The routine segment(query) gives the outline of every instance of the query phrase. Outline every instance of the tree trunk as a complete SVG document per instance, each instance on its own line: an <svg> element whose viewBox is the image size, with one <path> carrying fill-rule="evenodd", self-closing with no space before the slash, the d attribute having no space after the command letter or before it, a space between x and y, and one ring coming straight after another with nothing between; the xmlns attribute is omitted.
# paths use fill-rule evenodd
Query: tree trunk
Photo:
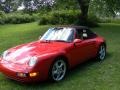
<svg viewBox="0 0 120 90"><path fill-rule="evenodd" d="M88 12L90 0L78 0L79 6L80 4L81 14L80 19L84 20L85 22L87 20L88 16Z"/></svg>

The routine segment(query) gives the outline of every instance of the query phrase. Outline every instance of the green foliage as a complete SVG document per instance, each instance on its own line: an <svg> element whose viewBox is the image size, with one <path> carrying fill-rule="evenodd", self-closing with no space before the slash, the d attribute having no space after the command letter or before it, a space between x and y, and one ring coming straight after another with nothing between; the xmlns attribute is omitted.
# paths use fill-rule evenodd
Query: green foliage
<svg viewBox="0 0 120 90"><path fill-rule="evenodd" d="M53 10L79 10L80 8L77 0L55 0L56 2L54 6L53 5Z"/></svg>
<svg viewBox="0 0 120 90"><path fill-rule="evenodd" d="M4 17L5 15L6 14L2 11L0 11L0 17Z"/></svg>
<svg viewBox="0 0 120 90"><path fill-rule="evenodd" d="M0 11L0 24L4 24L5 22L4 18L6 17L5 13L2 11Z"/></svg>
<svg viewBox="0 0 120 90"><path fill-rule="evenodd" d="M101 19L100 22L101 23L113 23L120 24L120 18L103 18L105 19Z"/></svg>
<svg viewBox="0 0 120 90"><path fill-rule="evenodd" d="M89 15L88 19L86 20L88 21L82 20L81 20L79 11L71 11L73 10L68 11L64 10L65 11L56 11L47 13L40 16L40 19L39 24L42 25L52 24L53 25L60 24L64 25L65 24L72 24L79 25L90 26L91 27L98 26L98 22L100 22L98 18L94 15Z"/></svg>
<svg viewBox="0 0 120 90"><path fill-rule="evenodd" d="M36 20L37 16L33 15L26 14L18 13L12 13L6 14L2 13L4 14L0 14L0 24L15 24L28 23L32 22Z"/></svg>
<svg viewBox="0 0 120 90"><path fill-rule="evenodd" d="M34 21L35 21L33 17L27 14L22 15L20 14L11 14L7 16L5 22L8 23L18 24L23 23L28 23Z"/></svg>
<svg viewBox="0 0 120 90"><path fill-rule="evenodd" d="M0 9L5 12L8 13L10 13L12 11L16 11L19 6L19 1L21 0L0 0Z"/></svg>
<svg viewBox="0 0 120 90"><path fill-rule="evenodd" d="M0 24L4 24L4 19L3 21L2 17L0 17Z"/></svg>
<svg viewBox="0 0 120 90"><path fill-rule="evenodd" d="M120 0L91 0L89 10L90 13L93 13L100 17L116 17L116 12L119 12L120 10Z"/></svg>
<svg viewBox="0 0 120 90"><path fill-rule="evenodd" d="M78 20L77 19L80 14L79 11L75 11L71 10L67 11L68 10L64 10L60 11L55 11L44 14L40 16L40 21L39 22L40 26L42 24L54 24L52 25L59 24L72 24L76 21L74 20Z"/></svg>

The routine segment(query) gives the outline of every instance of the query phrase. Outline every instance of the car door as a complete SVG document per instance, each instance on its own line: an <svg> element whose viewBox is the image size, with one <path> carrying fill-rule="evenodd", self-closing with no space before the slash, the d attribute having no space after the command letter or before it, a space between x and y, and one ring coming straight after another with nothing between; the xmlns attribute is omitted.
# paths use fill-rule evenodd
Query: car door
<svg viewBox="0 0 120 90"><path fill-rule="evenodd" d="M72 63L75 65L83 62L94 56L95 52L95 47L96 49L95 45L96 47L96 42L94 38L91 38L91 37L88 31L86 30L78 30L77 33L77 37L75 37L83 40L79 43L75 43L74 46L71 51L71 56L74 56L72 57L73 59Z"/></svg>
<svg viewBox="0 0 120 90"><path fill-rule="evenodd" d="M82 51L82 57L83 55L82 60L84 61L93 57L95 53L96 45L96 43L94 39L88 39L84 40L80 43L82 44L77 45L78 50L77 48L79 54L80 52L81 54L81 49ZM80 57L79 60L81 59Z"/></svg>
<svg viewBox="0 0 120 90"><path fill-rule="evenodd" d="M87 60L88 59L94 57L95 57L96 53L96 41L95 37L96 39L96 34L95 34L90 30L89 31L88 29L84 31L83 29L83 43L85 43L84 47L87 49L85 49L86 53L85 51L86 55ZM84 38L84 34L88 34L87 35L88 36ZM86 35L85 35L85 36L86 36Z"/></svg>

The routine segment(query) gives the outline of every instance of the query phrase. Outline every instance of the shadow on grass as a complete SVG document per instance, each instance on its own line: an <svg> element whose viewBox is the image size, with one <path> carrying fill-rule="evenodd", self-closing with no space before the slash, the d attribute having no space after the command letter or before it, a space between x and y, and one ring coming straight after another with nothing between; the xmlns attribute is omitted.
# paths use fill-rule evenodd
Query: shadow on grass
<svg viewBox="0 0 120 90"><path fill-rule="evenodd" d="M25 88L29 89L27 88L41 89L46 89L46 87L49 87L62 85L67 82L69 83L70 79L73 79L69 77L73 77L77 75L76 74L80 73L84 74L83 73L81 73L85 71L93 65L97 64L101 64L105 61L99 61L95 59L90 59L92 60L89 60L86 62L78 65L72 69L68 72L65 78L66 79L59 82L60 83L55 83L48 81L33 83L24 84L26 83L20 83L16 81L8 79L10 80L8 80L11 84L11 82L16 85L18 85L23 88L25 89ZM109 58L111 58L113 54L114 53L107 53L106 59L104 60L109 60Z"/></svg>

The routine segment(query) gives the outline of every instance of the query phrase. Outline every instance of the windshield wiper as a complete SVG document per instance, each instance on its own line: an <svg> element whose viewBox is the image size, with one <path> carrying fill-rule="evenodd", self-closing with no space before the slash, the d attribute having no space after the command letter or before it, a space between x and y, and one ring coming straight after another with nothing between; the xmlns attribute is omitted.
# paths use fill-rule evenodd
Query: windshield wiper
<svg viewBox="0 0 120 90"><path fill-rule="evenodd" d="M52 41L50 40L43 40L40 42L46 43L50 43Z"/></svg>
<svg viewBox="0 0 120 90"><path fill-rule="evenodd" d="M44 40L41 42L45 43L56 42L68 42L64 40Z"/></svg>
<svg viewBox="0 0 120 90"><path fill-rule="evenodd" d="M62 40L55 40L53 41L60 42L66 42L68 41Z"/></svg>

